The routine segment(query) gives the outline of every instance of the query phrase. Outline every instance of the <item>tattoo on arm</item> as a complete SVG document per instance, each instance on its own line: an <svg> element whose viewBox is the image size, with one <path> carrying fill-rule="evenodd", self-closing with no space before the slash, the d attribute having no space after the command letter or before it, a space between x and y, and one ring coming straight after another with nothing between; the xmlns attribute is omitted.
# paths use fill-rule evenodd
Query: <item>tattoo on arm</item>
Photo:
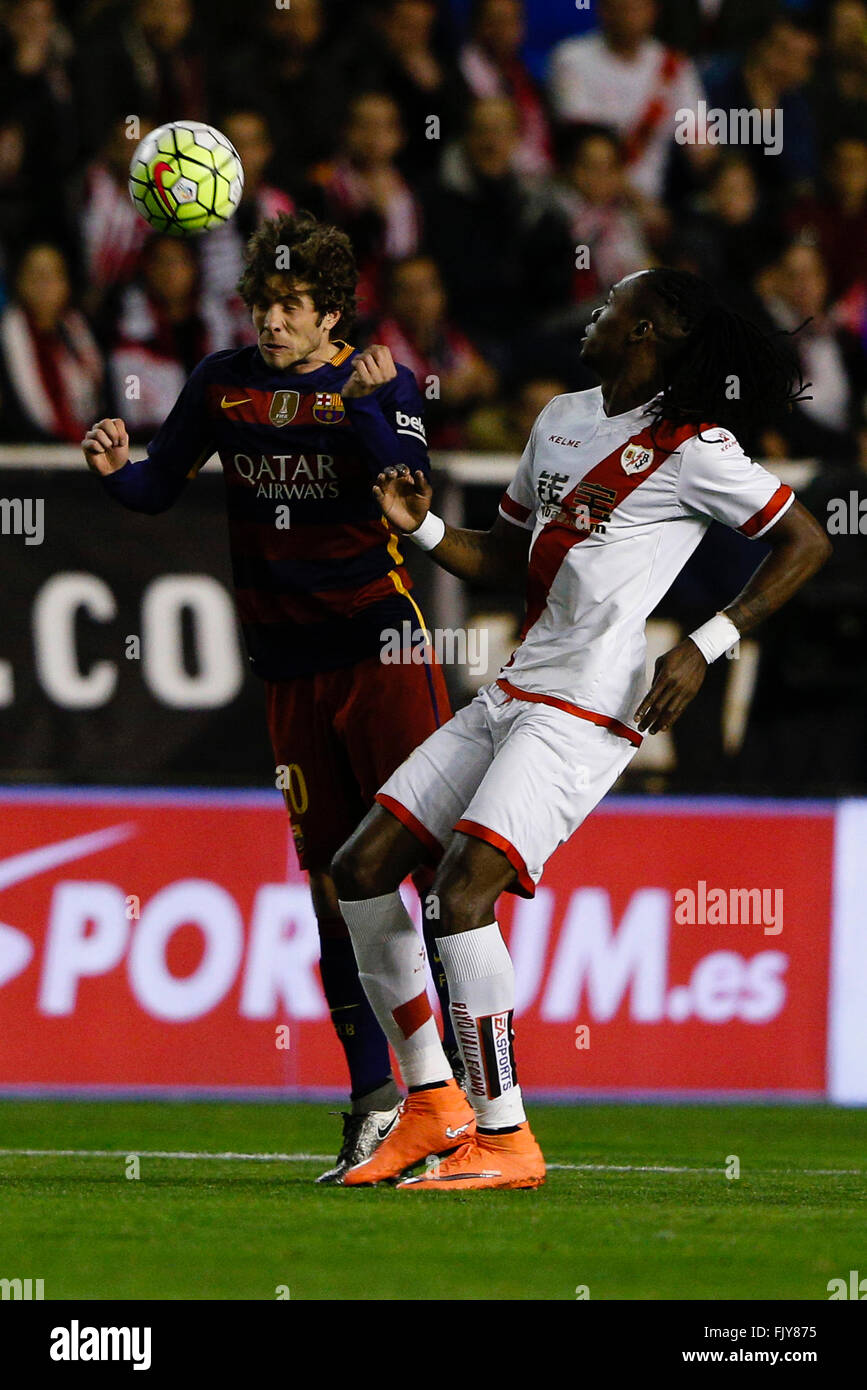
<svg viewBox="0 0 867 1390"><path fill-rule="evenodd" d="M766 619L773 610L765 594L759 592L748 596L746 589L743 594L725 609L725 614L734 624L742 635L746 635Z"/></svg>

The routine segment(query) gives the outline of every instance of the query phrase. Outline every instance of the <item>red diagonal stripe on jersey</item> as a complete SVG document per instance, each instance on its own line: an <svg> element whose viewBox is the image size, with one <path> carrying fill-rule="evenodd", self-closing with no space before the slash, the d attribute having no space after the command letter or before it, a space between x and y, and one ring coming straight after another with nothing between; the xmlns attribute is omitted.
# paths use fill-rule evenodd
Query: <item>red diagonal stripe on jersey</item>
<svg viewBox="0 0 867 1390"><path fill-rule="evenodd" d="M563 507L573 500L578 489L592 483L607 487L616 493L611 509L612 514L686 439L711 426L704 423L700 425L686 425L675 428L663 424L657 429L655 442L651 437L651 425L623 442L589 471L563 500ZM540 533L531 552L527 583L527 602L526 615L520 636L522 640L544 610L551 587L567 553L577 544L587 539L593 532L579 530L562 522L552 521ZM622 453L631 444L654 449L654 462L642 473L626 474L620 461Z"/></svg>

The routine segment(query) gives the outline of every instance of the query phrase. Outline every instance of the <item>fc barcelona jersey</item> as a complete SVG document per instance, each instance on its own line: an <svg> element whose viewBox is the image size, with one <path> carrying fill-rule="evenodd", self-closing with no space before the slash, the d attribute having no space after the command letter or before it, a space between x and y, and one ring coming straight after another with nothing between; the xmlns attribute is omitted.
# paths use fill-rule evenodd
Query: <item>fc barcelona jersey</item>
<svg viewBox="0 0 867 1390"><path fill-rule="evenodd" d="M340 388L350 374L355 348L337 343L332 361L306 374L273 370L254 347L213 353L196 366L167 419L148 446L146 456L101 479L107 491L130 509L156 513L169 507L214 452L222 463L236 601L252 668L261 678L278 680L349 665L380 650L380 632L415 616L397 534L388 526L370 489L381 469L402 464L430 475L421 400L412 372L399 364L396 378L363 399L342 400Z"/></svg>

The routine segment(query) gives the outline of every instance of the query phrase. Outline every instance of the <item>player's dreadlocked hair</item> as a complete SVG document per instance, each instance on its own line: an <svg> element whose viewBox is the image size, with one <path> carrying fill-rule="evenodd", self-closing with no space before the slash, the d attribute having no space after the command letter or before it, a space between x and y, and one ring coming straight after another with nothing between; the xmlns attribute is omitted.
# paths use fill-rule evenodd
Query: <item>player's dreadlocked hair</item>
<svg viewBox="0 0 867 1390"><path fill-rule="evenodd" d="M648 270L646 282L649 293L665 307L657 322L657 335L668 345L661 355L663 378L662 394L649 406L654 432L661 424L714 423L731 430L747 448L763 429L770 425L779 411L802 399L810 383L804 383L798 361L784 333L769 336L746 318L722 304L706 281L689 273L666 268Z"/></svg>
<svg viewBox="0 0 867 1390"><path fill-rule="evenodd" d="M356 318L356 289L358 273L352 246L347 234L336 227L321 223L309 212L302 210L295 214L282 214L263 223L248 241L245 253L245 265L237 289L248 309L265 297L265 281L275 274L284 274L292 280L310 286L310 294L318 313L340 312L341 317L336 328L343 338L352 332Z"/></svg>

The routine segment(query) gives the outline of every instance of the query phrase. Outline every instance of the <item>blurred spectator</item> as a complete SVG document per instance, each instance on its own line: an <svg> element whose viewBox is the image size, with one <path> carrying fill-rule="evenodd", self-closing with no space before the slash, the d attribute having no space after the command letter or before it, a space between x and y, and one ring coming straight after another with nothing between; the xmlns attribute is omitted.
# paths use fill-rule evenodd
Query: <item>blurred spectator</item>
<svg viewBox="0 0 867 1390"><path fill-rule="evenodd" d="M826 187L818 196L800 200L791 211L787 222L791 231L816 242L821 251L828 270L832 297L836 298L842 295L867 274L865 251L867 244L867 140L844 136L833 142L827 162Z"/></svg>
<svg viewBox="0 0 867 1390"><path fill-rule="evenodd" d="M80 190L74 198L78 216L82 263L86 278L85 304L92 317L97 314L107 293L115 286L127 283L135 273L140 261L141 251L150 233L148 224L135 209L129 195L129 164L138 141L127 138L127 121L119 116L112 124L97 156L86 168ZM142 139L148 130L146 126L139 131Z"/></svg>
<svg viewBox="0 0 867 1390"><path fill-rule="evenodd" d="M828 275L820 251L810 244L794 242L786 248L778 260L758 274L757 287L761 304L770 326L789 333L802 326L792 344L798 357L804 380L810 382L810 399L794 405L786 421L764 439L764 452L770 457L820 457L825 463L850 459L854 452L853 422L864 365L856 344L836 327L828 312Z"/></svg>
<svg viewBox="0 0 867 1390"><path fill-rule="evenodd" d="M461 73L473 97L507 96L514 102L519 114L520 139L516 153L516 169L529 174L545 172L552 163L549 124L541 93L520 58L520 52L525 36L525 5L523 0L475 0L469 39L460 49L459 62Z"/></svg>
<svg viewBox="0 0 867 1390"><path fill-rule="evenodd" d="M593 300L624 276L649 266L654 258L644 237L640 220L632 208L625 179L621 145L615 134L605 127L578 127L561 162L557 193L569 221L574 247L587 249L587 265L577 264L574 275L574 297L578 304Z"/></svg>
<svg viewBox="0 0 867 1390"><path fill-rule="evenodd" d="M171 237L153 237L144 250L139 278L121 292L109 360L109 373L113 412L123 417L133 438L148 438L166 416L194 366L218 345L219 324L207 322L200 303L197 262L191 242Z"/></svg>
<svg viewBox="0 0 867 1390"><path fill-rule="evenodd" d="M692 61L652 37L656 14L655 0L599 0L600 33L563 41L553 52L550 69L550 96L555 115L560 122L600 122L617 130L623 140L629 180L637 191L658 202L663 196L667 164L675 133L675 113L684 107L695 110L704 93ZM685 147L688 157L702 168L712 159L714 152L700 142Z"/></svg>
<svg viewBox="0 0 867 1390"><path fill-rule="evenodd" d="M445 294L435 262L428 256L421 255L405 259L391 268L385 317L374 332L375 340L388 346L395 360L411 367L424 398L428 441L435 448L457 448L464 446L463 424L470 409L494 395L497 385L496 374L461 331L448 320Z"/></svg>
<svg viewBox="0 0 867 1390"><path fill-rule="evenodd" d="M742 62L733 66L716 80L708 80L708 106L725 111L757 109L776 113L777 125L783 136L779 153L766 155L763 144L743 144L739 148L750 161L760 185L781 193L788 183L807 190L817 174L816 128L806 88L811 77L818 50L818 41L813 31L793 15L778 15L749 48Z"/></svg>
<svg viewBox="0 0 867 1390"><path fill-rule="evenodd" d="M396 102L386 93L369 91L355 97L349 108L341 151L336 160L313 171L313 181L323 195L322 215L345 229L352 239L360 274L358 297L361 315L369 319L377 314L381 306L383 273L386 262L413 254L420 245L421 209L411 189L394 162L406 138Z"/></svg>
<svg viewBox="0 0 867 1390"><path fill-rule="evenodd" d="M852 284L849 290L834 306L832 313L834 324L849 336L851 340L859 345L860 350L858 358L863 376L867 374L867 307L867 269L863 277Z"/></svg>
<svg viewBox="0 0 867 1390"><path fill-rule="evenodd" d="M23 254L13 277L13 295L0 317L0 416L3 439L26 442L78 442L97 416L101 400L103 366L100 352L83 316L71 306L70 279L66 260L60 248L42 241L29 247Z"/></svg>
<svg viewBox="0 0 867 1390"><path fill-rule="evenodd" d="M32 224L41 225L50 217L55 239L70 240L68 227L58 228L58 218L65 209L58 207L58 195L78 153L77 123L71 76L73 38L57 17L53 0L12 0L0 17L0 124L16 123L21 155L11 161L16 166L15 183L32 205ZM12 153L7 135L7 161Z"/></svg>
<svg viewBox="0 0 867 1390"><path fill-rule="evenodd" d="M428 245L440 266L455 319L499 371L512 366L524 340L543 329L546 318L569 303L574 255L568 222L549 188L530 185L513 170L520 125L514 105L503 98L486 98L472 104L463 141L446 152L438 181L429 188L425 209Z"/></svg>
<svg viewBox="0 0 867 1390"><path fill-rule="evenodd" d="M826 145L837 135L849 133L867 141L867 0L837 0L828 7L825 42L822 55L817 65L811 97L822 141Z"/></svg>
<svg viewBox="0 0 867 1390"><path fill-rule="evenodd" d="M657 36L667 44L695 55L743 50L764 29L780 8L779 0L737 0L658 0Z"/></svg>
<svg viewBox="0 0 867 1390"><path fill-rule="evenodd" d="M322 0L292 0L290 7L278 8L272 0L252 0L248 42L217 64L214 83L214 98L222 109L248 110L253 106L264 114L275 145L271 171L279 187L296 188L315 164L333 156L346 106L345 86L333 59L326 31Z"/></svg>
<svg viewBox="0 0 867 1390"><path fill-rule="evenodd" d="M564 394L568 389L566 381L555 378L532 378L522 383L517 391L489 405L482 406L475 411L467 425L467 446L483 451L518 455L522 453L537 417L554 396Z"/></svg>
<svg viewBox="0 0 867 1390"><path fill-rule="evenodd" d="M266 175L273 153L273 145L266 117L256 110L242 108L220 117L219 127L236 148L244 170L244 186L240 204L229 222L213 230L199 242L203 298L220 324L220 336L214 348L227 348L256 342L249 311L236 291L242 268L245 243L262 221L296 209L294 202L285 191L266 181Z"/></svg>
<svg viewBox="0 0 867 1390"><path fill-rule="evenodd" d="M432 172L439 160L443 145L457 135L465 100L464 87L451 55L439 52L435 40L435 28L438 15L435 0L381 0L374 10L374 24L355 46L355 67L350 72L350 80L356 91L361 86L389 92L402 115L406 136L401 168L412 181L420 174ZM439 130L431 131L430 116L437 118Z"/></svg>
<svg viewBox="0 0 867 1390"><path fill-rule="evenodd" d="M193 0L137 0L132 4L113 4L100 12L79 46L77 83L88 149L95 150L102 145L106 130L117 116L133 112L153 126L180 119L202 119L205 108L205 66L195 33Z"/></svg>
<svg viewBox="0 0 867 1390"><path fill-rule="evenodd" d="M0 293L0 308L5 300L6 283L9 271L9 257L15 250L19 250L36 234L38 217L33 202L24 166L25 154L25 137L20 122L10 119L0 120Z"/></svg>
<svg viewBox="0 0 867 1390"><path fill-rule="evenodd" d="M694 200L694 211L686 216L676 235L671 259L712 281L721 295L734 307L743 307L753 280L781 235L765 209L753 167L743 154L734 151L723 155L704 193Z"/></svg>

